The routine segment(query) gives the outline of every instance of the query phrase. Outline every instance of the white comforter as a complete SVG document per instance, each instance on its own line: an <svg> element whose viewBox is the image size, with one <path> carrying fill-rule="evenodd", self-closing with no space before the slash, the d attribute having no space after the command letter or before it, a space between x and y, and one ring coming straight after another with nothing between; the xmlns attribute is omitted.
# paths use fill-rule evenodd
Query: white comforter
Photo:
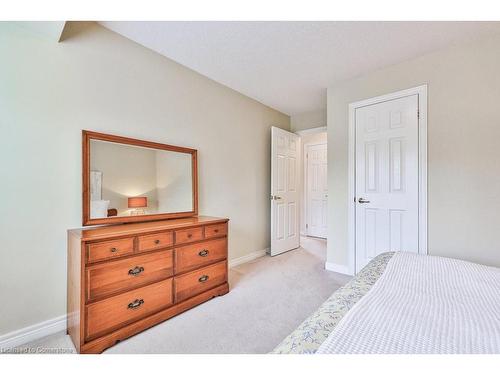
<svg viewBox="0 0 500 375"><path fill-rule="evenodd" d="M407 353L500 353L500 269L452 259L406 253L396 253L389 262L385 271L368 293L348 312L321 346L317 353Z"/></svg>

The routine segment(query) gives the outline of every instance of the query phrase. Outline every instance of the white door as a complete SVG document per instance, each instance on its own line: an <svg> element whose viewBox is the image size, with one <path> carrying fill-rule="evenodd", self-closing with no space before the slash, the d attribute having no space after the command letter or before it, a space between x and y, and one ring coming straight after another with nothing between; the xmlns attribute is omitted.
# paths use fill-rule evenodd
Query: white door
<svg viewBox="0 0 500 375"><path fill-rule="evenodd" d="M327 175L327 144L307 145L306 154L307 163L306 172L306 229L307 235L317 237L326 238L327 234L327 202L328 198Z"/></svg>
<svg viewBox="0 0 500 375"><path fill-rule="evenodd" d="M418 94L357 108L355 112L356 152L355 172L356 200L356 272L366 265L370 260L380 253L390 251L407 251L417 253L419 248L418 237L419 230L418 205Z"/></svg>
<svg viewBox="0 0 500 375"><path fill-rule="evenodd" d="M299 176L300 138L294 134L272 126L271 175L271 245L270 254L273 256L295 248L299 247Z"/></svg>

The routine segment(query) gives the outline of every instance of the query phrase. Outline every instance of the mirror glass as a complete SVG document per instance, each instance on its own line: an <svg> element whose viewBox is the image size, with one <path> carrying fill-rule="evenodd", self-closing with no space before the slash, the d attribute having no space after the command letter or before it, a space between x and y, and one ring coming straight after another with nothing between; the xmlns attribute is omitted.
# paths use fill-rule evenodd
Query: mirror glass
<svg viewBox="0 0 500 375"><path fill-rule="evenodd" d="M141 215L188 212L194 210L193 199L192 155L188 153L149 148L99 140L90 139L90 174L89 179L90 219L95 219Z"/></svg>

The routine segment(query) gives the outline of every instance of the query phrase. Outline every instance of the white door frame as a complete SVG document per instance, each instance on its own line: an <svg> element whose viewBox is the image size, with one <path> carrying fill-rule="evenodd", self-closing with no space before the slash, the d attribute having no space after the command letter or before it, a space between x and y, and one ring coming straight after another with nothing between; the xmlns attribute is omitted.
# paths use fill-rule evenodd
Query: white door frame
<svg viewBox="0 0 500 375"><path fill-rule="evenodd" d="M348 259L348 266L350 274L354 275L356 273L355 260L356 245L355 218L355 187L356 189L355 178L355 113L356 109L362 107L417 94L418 96L418 109L419 113L418 124L419 168L419 192L418 196L419 204L419 234L418 232L419 243L418 254L427 254L427 246L428 242L427 229L427 84L416 87L384 95L371 98L349 104L348 152L348 250L349 254Z"/></svg>
<svg viewBox="0 0 500 375"><path fill-rule="evenodd" d="M294 133L300 136L320 133L327 132L327 126L321 126L319 127L318 127L302 130L297 131Z"/></svg>
<svg viewBox="0 0 500 375"><path fill-rule="evenodd" d="M303 190L302 199L304 199L304 211L306 228L305 229L305 235L309 237L308 224L308 192L309 194L308 187L308 173L309 175L308 166L308 158L306 157L307 153L306 151L309 147L314 146L321 145L325 145L328 147L328 142L312 142L303 144L304 160L304 167Z"/></svg>

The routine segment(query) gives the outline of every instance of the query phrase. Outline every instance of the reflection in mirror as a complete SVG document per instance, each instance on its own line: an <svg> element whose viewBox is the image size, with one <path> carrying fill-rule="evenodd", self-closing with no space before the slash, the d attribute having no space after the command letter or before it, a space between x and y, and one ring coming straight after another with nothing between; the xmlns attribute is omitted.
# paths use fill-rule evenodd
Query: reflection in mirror
<svg viewBox="0 0 500 375"><path fill-rule="evenodd" d="M90 195L90 219L96 219L101 218L185 212L193 211L192 158L191 154L143 147L91 139L90 144L90 179L89 183Z"/></svg>

